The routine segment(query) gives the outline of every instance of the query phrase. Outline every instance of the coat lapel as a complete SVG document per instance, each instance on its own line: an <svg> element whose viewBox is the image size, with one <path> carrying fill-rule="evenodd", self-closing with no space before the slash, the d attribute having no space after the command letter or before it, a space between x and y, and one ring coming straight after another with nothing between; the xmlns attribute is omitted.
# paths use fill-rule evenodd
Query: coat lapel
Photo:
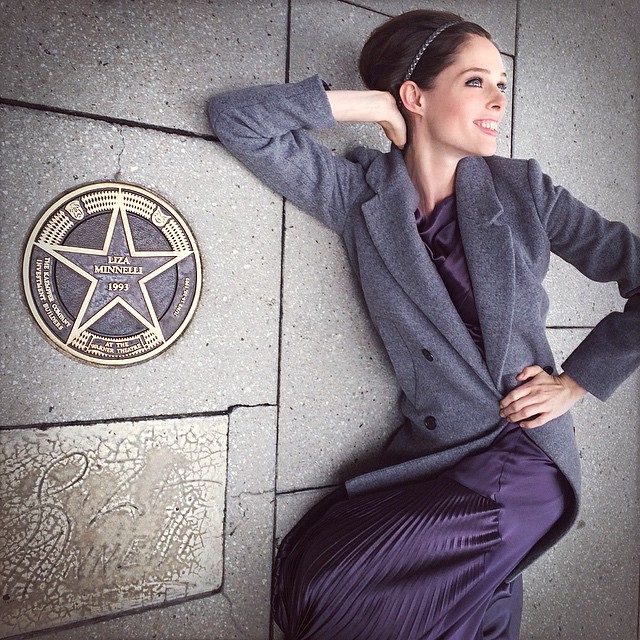
<svg viewBox="0 0 640 640"><path fill-rule="evenodd" d="M379 156L369 167L367 178L377 195L363 205L363 211L368 230L375 245L386 266L398 284L419 308L446 340L471 366L490 387L494 388L494 384L486 368L484 361L452 302L445 287L418 234L415 222L414 213L418 205L418 196L408 175L400 152L394 149L390 156Z"/></svg>
<svg viewBox="0 0 640 640"><path fill-rule="evenodd" d="M503 215L503 208L496 194L492 175L488 165L482 158L470 157L460 161L456 181L456 195L459 225L484 340L486 361L495 385L499 390L512 330L515 299L515 264L512 234L508 222Z"/></svg>

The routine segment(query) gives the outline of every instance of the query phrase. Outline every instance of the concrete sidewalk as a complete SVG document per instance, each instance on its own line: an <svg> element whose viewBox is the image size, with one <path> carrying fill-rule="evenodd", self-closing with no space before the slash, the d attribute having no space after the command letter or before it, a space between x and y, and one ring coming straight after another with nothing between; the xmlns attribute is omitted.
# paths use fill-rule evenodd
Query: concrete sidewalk
<svg viewBox="0 0 640 640"><path fill-rule="evenodd" d="M508 119L498 153L539 159L545 171L584 202L640 233L639 8L637 1L470 0L431 3L373 0L107 0L0 2L1 65L0 70L0 335L0 591L0 638L35 637L51 640L222 640L279 638L269 623L270 562L279 539L311 503L329 487L372 466L376 453L398 421L397 391L389 366L367 319L338 238L267 189L222 150L210 131L205 111L208 98L217 91L260 83L293 82L319 71L338 88L359 88L355 60L366 35L389 15L417 7L448 8L485 26L498 42L512 83ZM31 318L21 288L22 253L31 229L45 207L63 192L85 183L112 180L137 184L162 196L178 209L196 236L203 264L201 301L193 319L177 343L155 358L130 367L99 368L71 358L52 347ZM640 376L636 374L605 404L588 397L574 411L584 468L584 506L577 528L525 575L524 640L638 640L640 506L639 502ZM615 286L593 283L555 259L547 281L550 295L549 336L559 363L607 312L623 307ZM357 143L385 148L385 140L375 126L343 125L321 138L338 152Z"/></svg>

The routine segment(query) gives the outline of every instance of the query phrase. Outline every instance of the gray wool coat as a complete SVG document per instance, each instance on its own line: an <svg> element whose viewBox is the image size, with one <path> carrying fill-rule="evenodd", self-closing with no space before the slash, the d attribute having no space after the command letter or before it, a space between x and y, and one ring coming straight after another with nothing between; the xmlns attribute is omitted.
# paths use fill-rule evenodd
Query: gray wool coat
<svg viewBox="0 0 640 640"><path fill-rule="evenodd" d="M624 224L608 221L553 184L534 161L473 157L460 161L455 179L459 225L487 354L484 360L459 316L417 232L414 215L419 197L408 175L401 151L394 147L387 153L359 148L350 158L339 157L313 140L305 130L335 126L322 80L317 75L299 83L246 89L213 97L209 109L210 120L221 143L269 186L340 234L373 322L384 343L402 391L401 408L407 419L387 451L387 466L346 482L350 495L433 476L473 452L488 447L507 422L499 416L499 400L517 385L516 375L528 364L557 368L544 331L548 300L542 285L552 251L595 281L617 281L621 296L628 299L624 311L608 314L562 364L563 370L598 399L605 400L640 365L640 241ZM537 558L566 532L578 514L580 466L570 413L525 433L547 453L569 481L575 500L559 524L537 545L513 575Z"/></svg>

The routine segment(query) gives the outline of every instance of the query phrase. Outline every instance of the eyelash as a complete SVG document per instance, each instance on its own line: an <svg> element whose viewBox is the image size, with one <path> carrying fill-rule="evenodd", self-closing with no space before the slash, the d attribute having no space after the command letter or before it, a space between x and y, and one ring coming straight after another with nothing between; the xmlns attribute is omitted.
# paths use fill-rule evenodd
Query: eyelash
<svg viewBox="0 0 640 640"><path fill-rule="evenodd" d="M468 86L477 86L482 87L482 79L480 78L472 78L466 82L467 87ZM508 85L505 83L499 83L497 86L502 93L506 93L508 89ZM480 83L478 84L470 84L472 83Z"/></svg>

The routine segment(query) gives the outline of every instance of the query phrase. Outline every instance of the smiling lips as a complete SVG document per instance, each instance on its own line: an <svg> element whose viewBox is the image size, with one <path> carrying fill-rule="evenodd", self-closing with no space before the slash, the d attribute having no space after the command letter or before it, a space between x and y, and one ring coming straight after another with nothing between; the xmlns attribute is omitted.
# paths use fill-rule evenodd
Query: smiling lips
<svg viewBox="0 0 640 640"><path fill-rule="evenodd" d="M483 132L489 135L494 136L498 136L498 129L499 123L494 120L479 120L474 123L481 128Z"/></svg>

